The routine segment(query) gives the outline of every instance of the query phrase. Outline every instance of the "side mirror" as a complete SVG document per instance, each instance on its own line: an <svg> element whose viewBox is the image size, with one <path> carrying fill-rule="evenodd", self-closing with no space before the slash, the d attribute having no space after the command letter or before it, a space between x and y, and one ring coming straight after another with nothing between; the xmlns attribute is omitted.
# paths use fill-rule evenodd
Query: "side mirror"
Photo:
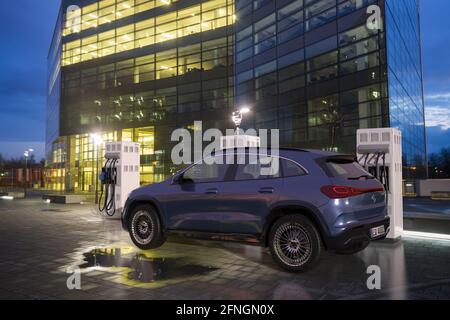
<svg viewBox="0 0 450 320"><path fill-rule="evenodd" d="M172 185L178 184L182 184L183 178L183 174L185 173L177 173L177 175L176 173L172 179Z"/></svg>
<svg viewBox="0 0 450 320"><path fill-rule="evenodd" d="M184 176L184 171L183 173L179 173L174 176L172 180L172 184L186 184L193 183L195 182L191 179L186 179Z"/></svg>

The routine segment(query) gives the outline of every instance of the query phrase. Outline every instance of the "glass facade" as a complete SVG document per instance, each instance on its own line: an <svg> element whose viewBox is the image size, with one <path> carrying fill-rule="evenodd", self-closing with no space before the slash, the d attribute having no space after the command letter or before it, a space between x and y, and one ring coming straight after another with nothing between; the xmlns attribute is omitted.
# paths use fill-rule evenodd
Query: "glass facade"
<svg viewBox="0 0 450 320"><path fill-rule="evenodd" d="M63 23L62 15L59 15L48 56L48 63L47 67L48 73L47 93L46 132L46 157L48 166L45 175L45 179L46 187L50 189L60 190L64 188L65 170L65 162L62 157L62 153L64 149L64 139L60 139L60 120L61 98L61 81L62 77L61 66L62 44L61 46L62 36L61 32Z"/></svg>
<svg viewBox="0 0 450 320"><path fill-rule="evenodd" d="M169 159L173 144L170 140L171 132L178 128L196 129L193 125L195 120L203 120L205 127L227 128L233 104L233 42L234 4L233 0L159 1L89 1L65 0L61 9L62 29L61 42L53 44L60 47L61 76L57 81L60 87L58 113L56 117L59 128L56 137L48 137L49 144L47 158L48 166L54 170L53 176L47 179L47 188L81 192L93 192L103 150L96 146L92 138L92 134L101 134L104 141L135 141L141 143L141 183L146 184L161 181L177 169ZM107 22L101 18L114 8L117 14L125 2L129 8ZM77 10L81 15L81 21L73 18ZM53 112L49 104L49 116ZM80 7L73 11L74 5ZM74 28L73 21L78 21Z"/></svg>
<svg viewBox="0 0 450 320"><path fill-rule="evenodd" d="M243 126L249 128L280 129L281 145L354 153L356 129L394 126L402 129L404 136L405 177L412 178L422 176L425 157L422 80L417 0L177 0L101 0L64 0L52 49L59 54L51 56L49 77L56 85L49 92L47 154L49 166L55 170L48 186L73 191L92 191L97 173L98 151L89 135L100 132L106 140L133 140L143 143L141 176L142 184L160 181L176 170L169 159L172 146L170 135L174 129L185 127L194 131L194 120L203 120L204 129L217 128L223 130L231 126L230 112L243 105L251 107L252 112L245 117ZM374 4L381 6L383 26L375 31L367 27L367 7Z"/></svg>
<svg viewBox="0 0 450 320"><path fill-rule="evenodd" d="M102 0L68 11L65 16L63 35L65 36L105 25L127 17L132 16L156 8L169 5L177 0Z"/></svg>
<svg viewBox="0 0 450 320"><path fill-rule="evenodd" d="M426 154L424 105L422 84L423 84L422 72L419 6L419 0L387 0L386 5L386 23L388 32L387 37L389 100L391 126L399 127L403 135L403 150L404 174L406 178L426 176Z"/></svg>
<svg viewBox="0 0 450 320"><path fill-rule="evenodd" d="M116 27L103 32L97 32L93 35L79 37L75 40L64 43L62 65L66 66L103 57L130 50L140 48L199 33L212 30L233 24L234 20L234 7L231 2L227 6L227 1L219 0L206 1L177 10L173 10L164 14L159 14L153 17L145 19L141 21ZM137 14L144 8L138 7L130 7L127 12ZM135 1L123 1L119 8L125 2L130 6ZM96 6L96 3L87 7ZM92 28L97 28L92 23ZM166 6L171 7L169 2Z"/></svg>
<svg viewBox="0 0 450 320"><path fill-rule="evenodd" d="M385 30L371 30L366 27L366 7L379 1L296 0L292 1L236 1L236 9L238 20L236 27L236 80L235 97L237 105L250 105L255 110L246 125L258 128L280 128L282 145L355 153L356 129L389 126L386 74Z"/></svg>
<svg viewBox="0 0 450 320"><path fill-rule="evenodd" d="M356 130L360 128L399 127L404 134L405 179L413 179L424 174L418 167L424 168L425 151L420 52L420 39L418 27L418 9L416 0L393 0L389 2L372 0L300 0L254 1L236 0L235 53L235 104L250 106L254 112L248 117L244 126L260 128L279 128L281 132L281 145L326 150L349 153L355 153ZM371 5L379 5L383 22L380 29L367 28L367 8ZM407 118L399 114L408 111L410 107L415 110ZM395 22L394 17L400 17L401 23ZM415 148L411 141L419 145Z"/></svg>

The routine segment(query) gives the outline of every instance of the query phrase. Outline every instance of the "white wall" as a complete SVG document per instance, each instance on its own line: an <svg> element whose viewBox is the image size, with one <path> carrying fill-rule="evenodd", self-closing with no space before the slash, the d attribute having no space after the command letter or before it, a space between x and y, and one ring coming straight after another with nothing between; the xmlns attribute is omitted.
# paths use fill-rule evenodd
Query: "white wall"
<svg viewBox="0 0 450 320"><path fill-rule="evenodd" d="M431 192L450 192L450 179L438 179L434 180L418 180L417 183L417 190L418 196L423 197L431 197Z"/></svg>

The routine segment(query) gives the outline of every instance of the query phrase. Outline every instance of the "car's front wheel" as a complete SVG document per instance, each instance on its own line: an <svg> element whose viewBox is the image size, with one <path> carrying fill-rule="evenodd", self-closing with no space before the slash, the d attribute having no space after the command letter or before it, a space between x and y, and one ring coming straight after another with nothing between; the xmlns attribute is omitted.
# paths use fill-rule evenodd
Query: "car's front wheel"
<svg viewBox="0 0 450 320"><path fill-rule="evenodd" d="M302 215L288 215L277 220L271 229L269 237L269 245L272 256L279 265L286 270L292 272L304 272L312 268L318 261L320 257L322 249L321 239L318 231L314 224L306 217Z"/></svg>
<svg viewBox="0 0 450 320"><path fill-rule="evenodd" d="M163 234L159 218L153 207L149 205L140 205L135 208L130 215L129 226L129 234L134 244L139 248L144 250L157 248L163 245L165 238Z"/></svg>

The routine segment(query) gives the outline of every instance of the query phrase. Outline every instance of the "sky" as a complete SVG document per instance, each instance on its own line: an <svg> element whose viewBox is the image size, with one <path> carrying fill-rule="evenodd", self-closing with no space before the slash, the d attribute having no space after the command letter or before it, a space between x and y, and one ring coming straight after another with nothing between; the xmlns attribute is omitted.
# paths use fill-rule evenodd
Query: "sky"
<svg viewBox="0 0 450 320"><path fill-rule="evenodd" d="M45 140L45 116L47 69L46 60L59 6L59 0L15 0L15 1L0 1L0 30L2 41L0 53L0 154L7 157L20 157L25 149L32 148L36 150L36 158L44 158ZM436 152L445 147L450 147L450 28L448 24L448 12L450 12L450 0L421 0L421 7L423 56L424 60L424 84L425 92L428 148L429 152Z"/></svg>

